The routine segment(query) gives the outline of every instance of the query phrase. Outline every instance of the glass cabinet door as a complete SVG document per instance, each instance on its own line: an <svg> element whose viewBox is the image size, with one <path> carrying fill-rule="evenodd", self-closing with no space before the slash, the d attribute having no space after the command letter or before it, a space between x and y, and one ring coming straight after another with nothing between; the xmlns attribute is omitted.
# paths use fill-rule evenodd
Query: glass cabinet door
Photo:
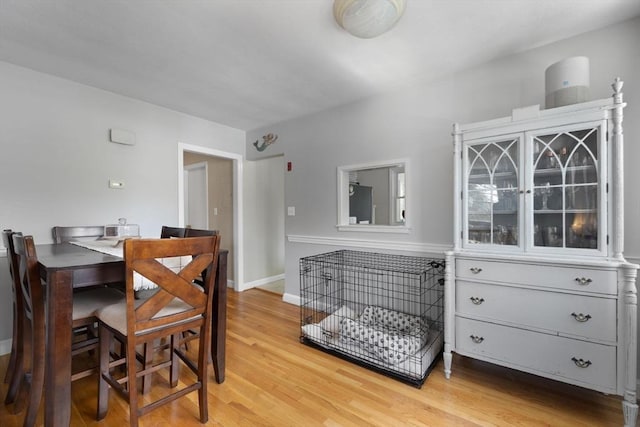
<svg viewBox="0 0 640 427"><path fill-rule="evenodd" d="M465 145L465 155L464 182L466 194L463 195L463 204L466 213L463 228L463 238L465 246L482 245L519 246L519 199L518 195L519 181L519 163L520 137L515 137L485 142L471 143Z"/></svg>
<svg viewBox="0 0 640 427"><path fill-rule="evenodd" d="M601 124L591 127L575 130L552 132L531 136L533 183L533 228L532 246L583 249L601 249L601 237L597 226L601 220L599 216L602 190L601 181L603 158Z"/></svg>

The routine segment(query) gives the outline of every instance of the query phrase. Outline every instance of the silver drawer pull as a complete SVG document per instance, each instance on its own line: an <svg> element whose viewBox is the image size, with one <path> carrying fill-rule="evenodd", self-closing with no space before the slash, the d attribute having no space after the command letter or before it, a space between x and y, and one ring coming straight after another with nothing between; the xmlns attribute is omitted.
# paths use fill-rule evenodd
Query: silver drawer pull
<svg viewBox="0 0 640 427"><path fill-rule="evenodd" d="M484 299L483 298L475 297L470 297L471 302L476 305L479 305L483 303L484 301Z"/></svg>
<svg viewBox="0 0 640 427"><path fill-rule="evenodd" d="M574 281L578 282L578 284L582 285L586 285L592 282L592 279L583 277L579 278L578 277L574 279L576 280Z"/></svg>
<svg viewBox="0 0 640 427"><path fill-rule="evenodd" d="M589 315L590 314L585 315L582 313L577 314L574 312L570 315L573 316L576 321L581 322L586 322L593 317Z"/></svg>
<svg viewBox="0 0 640 427"><path fill-rule="evenodd" d="M470 335L470 337L473 341L474 343L478 344L484 341L484 338L482 337L476 336L474 335Z"/></svg>
<svg viewBox="0 0 640 427"><path fill-rule="evenodd" d="M571 360L575 363L574 364L577 366L581 368L586 368L588 367L593 363L589 360L583 360L582 358L578 359L574 357L573 356Z"/></svg>
<svg viewBox="0 0 640 427"><path fill-rule="evenodd" d="M482 270L482 268L475 267L471 267L473 268L470 268L470 270L473 274L477 274L481 272Z"/></svg>

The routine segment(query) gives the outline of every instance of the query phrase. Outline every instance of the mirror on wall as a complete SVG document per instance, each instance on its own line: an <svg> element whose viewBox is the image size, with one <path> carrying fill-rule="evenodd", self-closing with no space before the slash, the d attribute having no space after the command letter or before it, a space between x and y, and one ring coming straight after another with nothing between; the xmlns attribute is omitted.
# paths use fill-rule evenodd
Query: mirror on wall
<svg viewBox="0 0 640 427"><path fill-rule="evenodd" d="M355 231L406 232L407 228L407 193L406 189L407 175L407 160L396 160L338 167L338 229L344 231Z"/></svg>

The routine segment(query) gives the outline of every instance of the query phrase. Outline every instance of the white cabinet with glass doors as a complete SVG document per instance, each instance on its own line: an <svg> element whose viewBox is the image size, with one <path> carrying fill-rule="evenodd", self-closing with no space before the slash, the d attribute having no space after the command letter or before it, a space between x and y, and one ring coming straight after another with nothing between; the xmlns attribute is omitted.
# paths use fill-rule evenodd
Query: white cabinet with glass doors
<svg viewBox="0 0 640 427"><path fill-rule="evenodd" d="M625 425L635 426L638 409L636 400L637 376L637 292L635 283L638 266L624 260L623 145L622 119L623 115L622 82L616 79L612 98L542 110L537 106L513 110L511 117L475 123L454 126L454 249L446 253L444 371L448 379L452 373L452 352L610 394L623 396Z"/></svg>
<svg viewBox="0 0 640 427"><path fill-rule="evenodd" d="M606 255L607 203L606 168L605 131L607 122L597 121L553 128L534 129L516 134L474 139L466 138L461 147L463 186L460 195L462 202L462 246L467 249L519 252L555 252L598 255Z"/></svg>

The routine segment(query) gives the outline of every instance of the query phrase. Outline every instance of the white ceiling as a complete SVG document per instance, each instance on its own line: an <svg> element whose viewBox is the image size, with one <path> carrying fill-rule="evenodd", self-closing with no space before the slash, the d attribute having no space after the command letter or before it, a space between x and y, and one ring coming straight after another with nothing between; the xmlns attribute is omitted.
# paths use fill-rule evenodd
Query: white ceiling
<svg viewBox="0 0 640 427"><path fill-rule="evenodd" d="M332 0L0 0L0 60L16 64L159 105L244 130L249 130L357 100L414 80L424 81L497 58L605 26L640 15L640 0L408 0L405 14L392 31L374 39L358 39L344 32L332 19Z"/></svg>

